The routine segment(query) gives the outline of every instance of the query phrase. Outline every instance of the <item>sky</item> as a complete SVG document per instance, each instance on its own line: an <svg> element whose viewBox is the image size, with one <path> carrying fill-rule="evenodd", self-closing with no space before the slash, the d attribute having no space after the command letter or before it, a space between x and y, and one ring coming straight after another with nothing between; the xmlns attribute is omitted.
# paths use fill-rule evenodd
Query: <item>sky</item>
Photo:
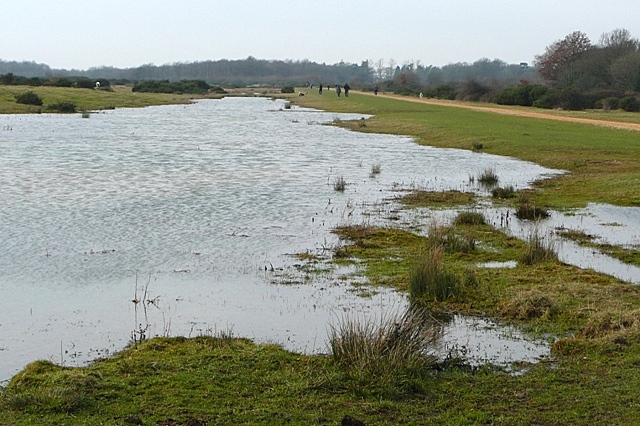
<svg viewBox="0 0 640 426"><path fill-rule="evenodd" d="M628 29L633 37L640 38L640 19L637 0L441 0L170 0L4 0L0 12L0 59L7 61L32 61L56 68L84 70L102 66L126 68L149 64L158 65L209 60L257 58L271 60L307 60L325 64L391 61L399 65L407 63L438 66L461 62L471 63L482 58L499 59L508 63L533 62L536 55L542 54L547 46L575 31L585 32L595 45L603 34L619 28Z"/></svg>

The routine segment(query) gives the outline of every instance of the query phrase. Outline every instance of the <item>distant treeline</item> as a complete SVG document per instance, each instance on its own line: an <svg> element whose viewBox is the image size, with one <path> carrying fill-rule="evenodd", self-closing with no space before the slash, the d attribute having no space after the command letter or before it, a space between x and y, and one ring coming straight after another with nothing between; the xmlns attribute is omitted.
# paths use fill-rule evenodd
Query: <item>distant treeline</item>
<svg viewBox="0 0 640 426"><path fill-rule="evenodd" d="M73 76L67 77L27 77L10 73L5 74L0 74L0 84L7 85L23 85L35 87L41 86L64 87L71 87L92 89L96 87L97 81L86 77ZM99 79L99 86L102 88L108 88L111 84L109 80L105 79Z"/></svg>
<svg viewBox="0 0 640 426"><path fill-rule="evenodd" d="M329 85L349 83L353 88L360 88L380 82L391 80L400 74L409 72L416 73L424 84L433 86L445 83L455 83L473 79L481 81L489 79L515 83L521 78L537 79L537 73L535 69L517 64L511 65L499 60L481 59L471 64L467 63L450 64L443 67L425 66L414 63L399 65L393 60L365 61L359 64L342 62L330 65L317 63L306 60L301 61L263 60L250 57L240 60L224 60L168 64L160 66L149 64L134 68L97 67L86 70L54 70L45 65L32 62L9 62L0 60L0 74L12 73L17 75L47 79L53 77L81 76L96 80L108 80L115 84L122 82L132 83L149 80L167 80L173 82L184 80L203 80L209 84L231 87L243 87L249 85L290 86L301 86L307 84L320 84Z"/></svg>
<svg viewBox="0 0 640 426"><path fill-rule="evenodd" d="M224 89L218 86L211 86L203 80L182 80L178 82L171 82L168 80L147 80L134 84L132 92L168 93L197 94L204 94L210 92L221 93L225 93Z"/></svg>
<svg viewBox="0 0 640 426"><path fill-rule="evenodd" d="M14 75L22 75L26 84L36 83L57 85L70 84L80 88L99 80L102 85L115 84L134 84L134 90L192 93L202 93L213 86L238 87L251 85L288 86L349 84L353 89L389 91L400 94L450 99L491 102L547 108L578 109L594 108L640 110L640 42L622 28L602 35L600 42L594 45L582 32L574 32L548 46L543 54L537 56L533 67L526 63L509 64L497 59L491 60L483 58L473 63L457 63L439 67L422 65L418 62L399 65L393 60L364 61L359 64L341 62L333 65L321 64L309 61L260 60L252 57L240 60L225 60L167 64L159 66L149 64L134 68L97 67L86 70L52 70L48 66L31 62L8 62L0 60L0 78L18 80Z"/></svg>

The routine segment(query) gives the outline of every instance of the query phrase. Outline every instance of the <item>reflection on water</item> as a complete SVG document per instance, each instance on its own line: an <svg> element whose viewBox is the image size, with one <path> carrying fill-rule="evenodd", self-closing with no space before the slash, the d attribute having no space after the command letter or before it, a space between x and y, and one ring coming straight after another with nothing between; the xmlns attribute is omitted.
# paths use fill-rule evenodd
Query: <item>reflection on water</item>
<svg viewBox="0 0 640 426"><path fill-rule="evenodd" d="M302 252L319 253L337 242L329 230L338 225L385 220L393 208L387 200L400 189L444 190L451 189L485 191L469 183L469 177L491 167L501 177L501 184L524 188L541 176L558 173L533 164L486 154L418 146L408 138L354 133L335 127L317 125L337 119L360 119L361 115L336 114L297 108L284 111L282 101L231 98L218 101L209 100L187 105L108 111L83 119L78 115L29 115L0 117L0 252L0 381L8 378L28 362L40 358L75 365L122 348L133 335L189 335L230 329L237 335L284 344L286 348L309 352L324 351L327 327L333 314L343 311L374 312L403 301L405 296L379 288L371 298L360 298L348 283L331 276L303 279L304 284L272 284L280 270L289 271L295 261L288 254ZM333 190L333 181L342 176L348 184L343 194ZM371 165L381 164L381 173L370 177ZM133 303L145 288L145 302Z"/></svg>

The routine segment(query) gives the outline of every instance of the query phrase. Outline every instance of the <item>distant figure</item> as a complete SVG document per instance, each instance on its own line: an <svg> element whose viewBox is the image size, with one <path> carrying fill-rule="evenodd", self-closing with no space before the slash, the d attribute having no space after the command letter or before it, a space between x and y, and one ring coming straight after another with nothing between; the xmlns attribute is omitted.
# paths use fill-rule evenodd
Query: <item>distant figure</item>
<svg viewBox="0 0 640 426"><path fill-rule="evenodd" d="M422 98L424 97L422 92L421 91L419 95L420 99L424 99Z"/></svg>
<svg viewBox="0 0 640 426"><path fill-rule="evenodd" d="M319 86L319 94L321 95L323 91L323 86L321 83Z"/></svg>
<svg viewBox="0 0 640 426"><path fill-rule="evenodd" d="M97 81L95 85L95 88L98 89L99 89L101 85L99 81Z"/></svg>
<svg viewBox="0 0 640 426"><path fill-rule="evenodd" d="M345 97L348 97L350 88L351 87L347 84L349 83L345 83L344 87Z"/></svg>
<svg viewBox="0 0 640 426"><path fill-rule="evenodd" d="M342 96L341 95L341 87L338 85L336 85L336 92L338 97Z"/></svg>
<svg viewBox="0 0 640 426"><path fill-rule="evenodd" d="M374 94L377 95L379 90L379 89L378 85L375 85L374 88Z"/></svg>

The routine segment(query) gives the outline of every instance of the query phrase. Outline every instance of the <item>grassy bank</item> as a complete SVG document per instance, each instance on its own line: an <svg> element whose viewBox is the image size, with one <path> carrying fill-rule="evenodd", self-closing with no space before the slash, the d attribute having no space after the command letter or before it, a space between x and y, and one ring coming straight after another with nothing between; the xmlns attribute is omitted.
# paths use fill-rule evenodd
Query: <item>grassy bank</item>
<svg viewBox="0 0 640 426"><path fill-rule="evenodd" d="M132 108L156 105L163 105L189 103L192 97L188 95L141 93L131 92L131 87L125 86L115 86L112 91L75 88L15 86L0 85L0 114L15 114L48 112L47 106L63 102L69 102L75 105L77 111L83 111L104 110L118 108ZM16 103L15 96L28 91L34 92L44 101L42 106L27 105Z"/></svg>
<svg viewBox="0 0 640 426"><path fill-rule="evenodd" d="M487 316L518 325L536 335L553 339L552 357L534 365L520 365L519 376L493 367L470 368L454 358L442 363L412 358L407 363L392 357L396 333L388 333L377 352L358 342L354 357L308 356L290 353L274 345L261 345L227 336L149 340L85 368L64 368L45 361L35 361L9 383L0 393L0 425L63 424L96 425L330 424L340 424L347 415L370 425L413 424L578 425L639 423L640 373L640 289L603 274L564 265L552 256L536 256L537 240L519 241L483 223L481 216L467 207L477 200L467 193L410 193L404 200L406 207L444 205L464 211L450 226L434 223L425 237L409 230L359 226L335 229L344 242L335 252L335 262L362 266L369 282L406 291L415 304L429 309ZM359 130L403 134L432 145L472 149L481 145L484 152L513 156L572 172L566 176L545 182L527 195L537 202L552 207L572 207L595 201L638 206L638 134L580 124L553 122L405 102L356 94L344 99L327 92L291 100L329 110L376 114L363 128L359 123L341 123ZM343 349L358 340L351 332L359 327L338 327L337 341ZM478 263L518 261L516 268L479 268ZM426 280L443 272L446 291L428 286Z"/></svg>
<svg viewBox="0 0 640 426"><path fill-rule="evenodd" d="M620 130L593 125L497 114L496 113L377 97L365 94L354 93L348 98L338 97L332 92L326 92L321 96L311 90L307 96L292 98L293 103L333 111L362 113L376 115L363 126L359 123L341 123L358 131L412 136L418 143L440 147L480 150L487 153L509 156L532 162L551 168L569 171L567 175L540 182L532 196L537 204L553 208L580 207L589 202L597 202L623 206L640 206L640 132ZM599 113L595 118L625 121L640 120L639 116L629 117L629 113ZM559 114L553 111L548 114Z"/></svg>

